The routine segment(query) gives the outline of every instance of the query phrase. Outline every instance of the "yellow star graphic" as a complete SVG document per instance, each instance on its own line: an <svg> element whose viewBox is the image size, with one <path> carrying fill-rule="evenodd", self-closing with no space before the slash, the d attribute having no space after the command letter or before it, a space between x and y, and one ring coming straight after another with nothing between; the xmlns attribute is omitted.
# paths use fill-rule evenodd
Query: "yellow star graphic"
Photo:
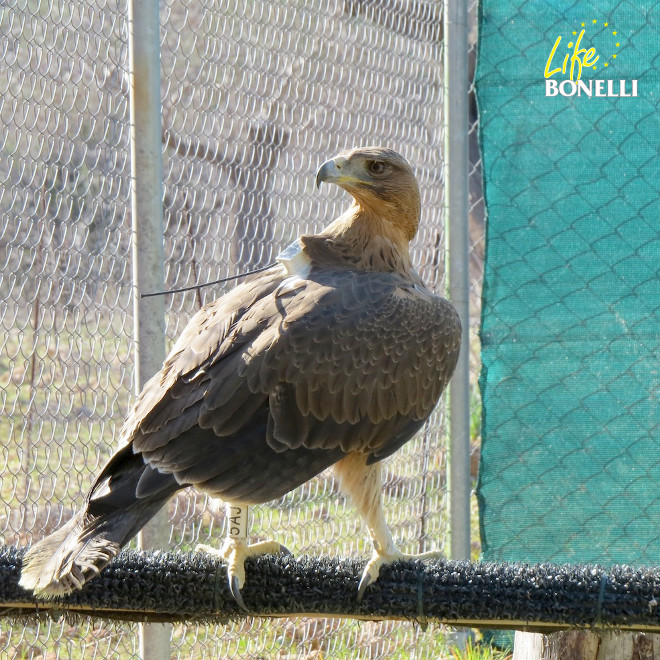
<svg viewBox="0 0 660 660"><path fill-rule="evenodd" d="M581 26L584 27L585 25L585 23L581 23Z"/></svg>
<svg viewBox="0 0 660 660"><path fill-rule="evenodd" d="M605 21L604 26L607 27L608 25L607 21L606 23Z"/></svg>
<svg viewBox="0 0 660 660"><path fill-rule="evenodd" d="M621 45L618 43L615 44L617 48L618 47Z"/></svg>
<svg viewBox="0 0 660 660"><path fill-rule="evenodd" d="M572 34L575 35L578 33L575 31L574 30Z"/></svg>
<svg viewBox="0 0 660 660"><path fill-rule="evenodd" d="M594 71L595 70L596 70L597 67L595 65L592 67Z"/></svg>
<svg viewBox="0 0 660 660"><path fill-rule="evenodd" d="M607 67L608 65L607 61L606 63L605 61L604 66Z"/></svg>
<svg viewBox="0 0 660 660"><path fill-rule="evenodd" d="M613 58L615 59L617 56L616 54L613 54L612 57Z"/></svg>
<svg viewBox="0 0 660 660"><path fill-rule="evenodd" d="M595 24L597 23L597 19L595 19L592 21L594 25Z"/></svg>
<svg viewBox="0 0 660 660"><path fill-rule="evenodd" d="M618 33L615 31L613 31L612 34L615 35Z"/></svg>

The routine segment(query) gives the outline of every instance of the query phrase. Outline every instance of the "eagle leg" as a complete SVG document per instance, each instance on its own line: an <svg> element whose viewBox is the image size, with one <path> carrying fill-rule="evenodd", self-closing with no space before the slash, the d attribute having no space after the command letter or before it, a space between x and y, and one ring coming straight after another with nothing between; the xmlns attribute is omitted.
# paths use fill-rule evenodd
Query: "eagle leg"
<svg viewBox="0 0 660 660"><path fill-rule="evenodd" d="M220 558L227 563L227 576L230 590L235 600L242 609L249 611L242 597L241 590L245 583L245 560L251 557L267 554L291 554L287 548L275 541L265 541L253 544L247 544L247 537L249 514L248 506L243 504L226 503L227 517L227 538L220 549L202 544L196 545L196 551L203 552Z"/></svg>
<svg viewBox="0 0 660 660"><path fill-rule="evenodd" d="M443 557L441 551L431 551L419 554L402 553L395 545L385 519L382 504L381 463L366 465L366 455L353 452L334 465L340 479L342 490L350 495L367 526L374 548L374 552L364 568L358 589L358 600L361 600L367 587L376 581L382 566L400 560L433 559Z"/></svg>

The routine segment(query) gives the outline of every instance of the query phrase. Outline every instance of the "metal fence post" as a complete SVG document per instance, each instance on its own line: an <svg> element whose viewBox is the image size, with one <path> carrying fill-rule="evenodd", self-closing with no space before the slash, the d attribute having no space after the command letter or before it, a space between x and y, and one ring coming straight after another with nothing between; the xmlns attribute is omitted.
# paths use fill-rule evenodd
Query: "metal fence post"
<svg viewBox="0 0 660 660"><path fill-rule="evenodd" d="M162 290L164 279L163 216L163 171L161 137L160 42L159 0L131 0L129 4L129 31L131 98L131 158L134 312L136 390L140 390L146 382L161 366L165 356L165 310L163 297L139 298L139 292ZM142 660L163 660L170 657L171 625L152 624L140 626L140 652ZM168 542L167 518L161 513L139 533L138 540L140 548L163 548Z"/></svg>
<svg viewBox="0 0 660 660"><path fill-rule="evenodd" d="M470 537L470 497L471 487L470 458L469 333L470 327L469 304L468 203L469 151L468 94L469 85L468 67L467 0L444 0L444 40L445 100L444 104L446 225L449 236L449 297L459 314L463 329L460 356L449 390L450 437L449 460L450 558L455 559L469 559L471 550ZM457 630L450 636L455 646L465 648L471 634L468 630Z"/></svg>
<svg viewBox="0 0 660 660"><path fill-rule="evenodd" d="M451 559L470 559L470 495L471 489L470 460L469 331L470 327L469 306L468 211L468 91L469 87L468 60L467 0L444 0L445 70L445 173L447 226L449 234L449 296L460 316L463 328L460 358L450 386L450 457L449 476Z"/></svg>

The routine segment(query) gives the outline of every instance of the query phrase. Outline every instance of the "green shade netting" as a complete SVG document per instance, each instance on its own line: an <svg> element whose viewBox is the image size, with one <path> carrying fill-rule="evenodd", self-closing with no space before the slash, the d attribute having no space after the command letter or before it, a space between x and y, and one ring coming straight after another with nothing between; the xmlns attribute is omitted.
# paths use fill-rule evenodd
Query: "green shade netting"
<svg viewBox="0 0 660 660"><path fill-rule="evenodd" d="M482 0L477 87L488 222L481 333L482 349L483 445L478 492L484 558L489 560L617 563L660 565L660 125L659 120L660 4L640 1L584 2ZM638 97L545 96L544 68L556 38L562 36L553 65L560 65L569 43L584 28L581 46L593 46L599 57L596 67L582 70L583 82L599 79L628 81L637 80ZM567 75L553 76L560 83Z"/></svg>

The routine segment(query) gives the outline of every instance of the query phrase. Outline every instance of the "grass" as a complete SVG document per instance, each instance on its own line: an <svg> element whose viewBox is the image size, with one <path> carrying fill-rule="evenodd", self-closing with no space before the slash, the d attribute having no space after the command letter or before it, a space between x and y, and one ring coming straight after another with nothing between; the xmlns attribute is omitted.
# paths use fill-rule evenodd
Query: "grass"
<svg viewBox="0 0 660 660"><path fill-rule="evenodd" d="M449 657L453 660L511 660L512 656L510 653L498 650L488 645L483 645L479 643L475 643L470 641L465 649L452 649Z"/></svg>
<svg viewBox="0 0 660 660"><path fill-rule="evenodd" d="M222 657L275 658L285 660L302 658L317 659L355 660L377 658L397 658L401 660L423 660L430 658L441 660L510 660L512 655L472 641L463 649L451 648L442 628L430 626L425 633L419 627L392 622L361 622L301 617L279 620L276 625L258 620L236 623L239 634L223 646ZM112 624L89 622L76 626L54 623L41 626L11 627L3 623L0 632L0 646L4 651L3 657L15 659L62 657L77 660L88 657L129 658L136 653L135 643L137 625L116 627ZM217 647L217 637L223 634L223 629L210 626L192 627L178 625L173 628L173 656L194 660L211 657L207 654L210 647Z"/></svg>

